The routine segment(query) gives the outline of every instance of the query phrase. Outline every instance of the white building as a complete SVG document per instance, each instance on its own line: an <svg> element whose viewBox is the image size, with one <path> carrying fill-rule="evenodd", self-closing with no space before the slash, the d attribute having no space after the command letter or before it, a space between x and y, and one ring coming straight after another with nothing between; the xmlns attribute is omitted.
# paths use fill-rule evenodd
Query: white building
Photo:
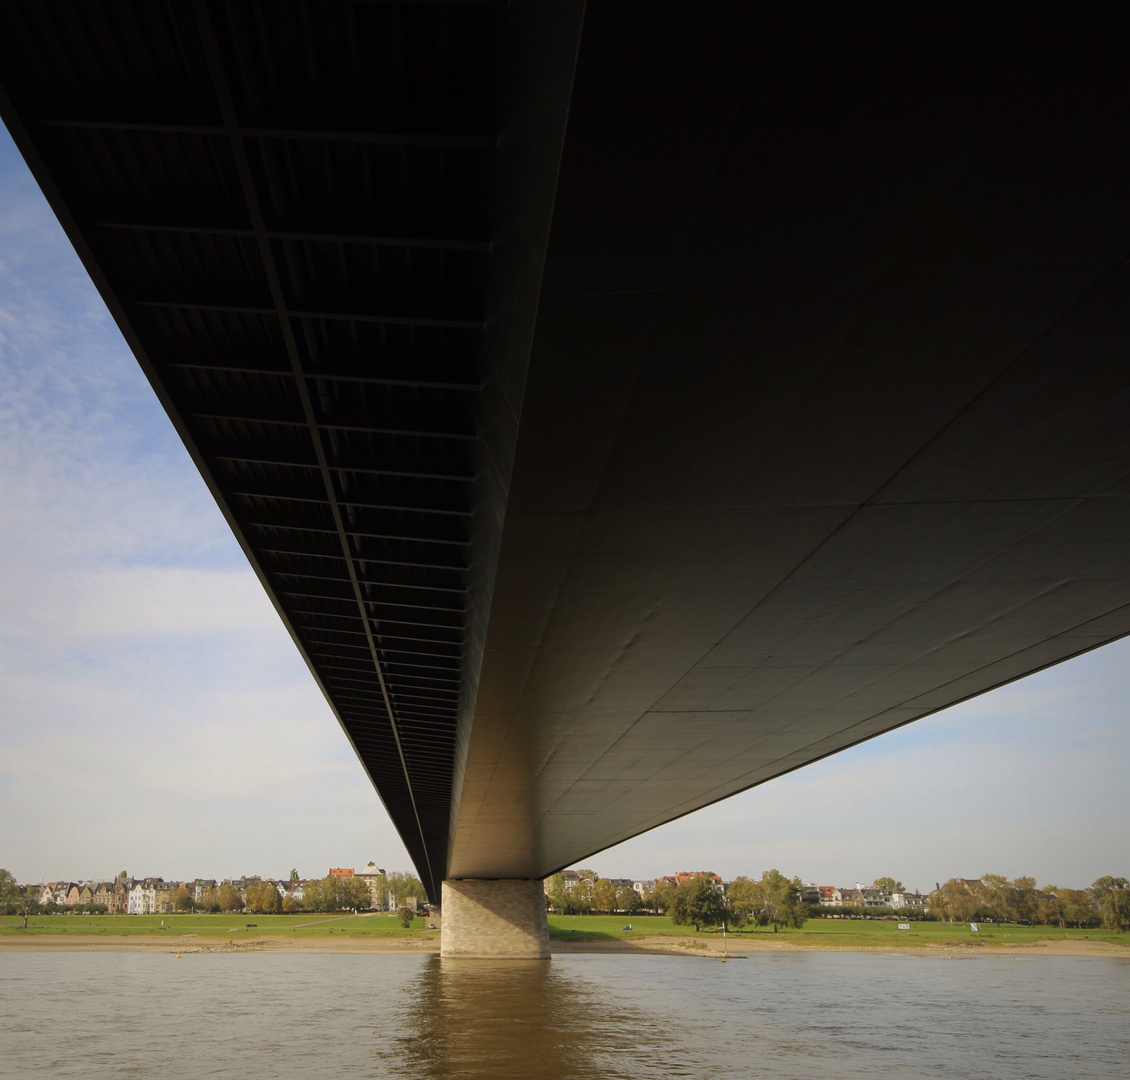
<svg viewBox="0 0 1130 1080"><path fill-rule="evenodd" d="M61 905L65 904L67 894L70 888L71 882L48 882L41 887L39 898L39 902L44 905L55 903Z"/></svg>
<svg viewBox="0 0 1130 1080"><path fill-rule="evenodd" d="M860 896L860 904L864 907L891 907L891 893L885 890L865 886L861 883L857 882L855 887Z"/></svg>
<svg viewBox="0 0 1130 1080"><path fill-rule="evenodd" d="M927 898L919 893L897 892L890 894L890 905L894 910L917 911L924 911Z"/></svg>
<svg viewBox="0 0 1130 1080"><path fill-rule="evenodd" d="M127 913L132 915L145 914L151 914L153 909L154 891L150 885L143 881L139 881L130 889Z"/></svg>
<svg viewBox="0 0 1130 1080"><path fill-rule="evenodd" d="M356 870L354 876L362 880L365 884L369 892L370 907L375 910L389 909L386 871L370 860L364 867Z"/></svg>
<svg viewBox="0 0 1130 1080"><path fill-rule="evenodd" d="M175 887L174 883L166 883L160 878L154 879L150 878L136 882L129 892L128 914L156 914L171 910L171 902L167 902L167 898Z"/></svg>

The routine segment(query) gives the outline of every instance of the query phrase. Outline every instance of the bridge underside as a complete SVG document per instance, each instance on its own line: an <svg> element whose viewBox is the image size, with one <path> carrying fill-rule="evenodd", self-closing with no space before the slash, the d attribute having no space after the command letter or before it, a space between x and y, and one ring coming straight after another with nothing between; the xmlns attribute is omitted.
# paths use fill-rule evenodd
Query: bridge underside
<svg viewBox="0 0 1130 1080"><path fill-rule="evenodd" d="M1130 632L1130 178L1123 33L1108 5L1007 8L890 5L605 3L548 5L311 3L73 4L8 4L0 15L0 105L13 132L376 785L433 897L442 878L530 879L862 740Z"/></svg>

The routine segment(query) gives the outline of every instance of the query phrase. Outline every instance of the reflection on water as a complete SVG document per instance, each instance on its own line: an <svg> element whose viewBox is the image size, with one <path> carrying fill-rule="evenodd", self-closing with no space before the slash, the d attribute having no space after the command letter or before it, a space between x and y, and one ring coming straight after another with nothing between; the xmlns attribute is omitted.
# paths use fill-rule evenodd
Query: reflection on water
<svg viewBox="0 0 1130 1080"><path fill-rule="evenodd" d="M508 1076L564 1080L641 1075L670 1058L673 1040L646 1010L646 1001L634 1004L602 991L601 980L592 981L559 961L505 961L442 959L428 956L411 995L421 1003L412 1025L419 1028L403 1041L408 1075L426 1078L457 1076L469 1078ZM631 1054L630 1072L621 1071L618 1060Z"/></svg>
<svg viewBox="0 0 1130 1080"><path fill-rule="evenodd" d="M648 1080L673 1076L772 1080L868 1080L890 1076L905 1080L1104 1080L1125 1075L1130 1053L1130 960L986 957L955 959L871 955L759 953L725 964L700 958L646 955L567 955L548 961L453 961L418 955L198 954L0 952L0 1075L3 1079L144 1077L247 1080L258 1076L371 1080L475 1080L479 1078Z"/></svg>

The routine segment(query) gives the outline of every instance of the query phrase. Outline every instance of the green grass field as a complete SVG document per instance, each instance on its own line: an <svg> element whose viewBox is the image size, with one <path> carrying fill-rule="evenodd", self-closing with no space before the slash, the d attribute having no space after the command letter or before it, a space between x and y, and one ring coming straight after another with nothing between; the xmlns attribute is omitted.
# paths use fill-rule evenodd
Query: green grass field
<svg viewBox="0 0 1130 1080"><path fill-rule="evenodd" d="M214 939L238 940L264 935L280 937L404 938L437 939L439 931L427 930L427 919L417 918L410 929L401 928L398 917L385 914L358 916L301 913L284 915L179 914L160 916L98 915L58 915L33 917L24 931L21 916L0 916L0 937L58 935L161 936L197 935ZM808 921L802 930L781 930L775 940L791 944L830 948L913 948L967 945L1029 946L1048 940L1087 940L1130 945L1130 935L1099 929L1083 930L985 924L979 933L970 932L968 924L911 923L911 931L898 931L896 922L817 919ZM549 916L549 930L552 941L631 941L659 935L680 938L696 937L721 943L721 934L673 924L666 916ZM774 940L772 929L750 928L728 933L729 946L739 951L745 942ZM633 930L623 929L631 921Z"/></svg>
<svg viewBox="0 0 1130 1080"><path fill-rule="evenodd" d="M796 945L851 948L918 948L932 946L973 945L1024 946L1050 940L1088 940L1130 945L1130 935L1099 929L1078 930L1036 926L982 924L979 933L971 932L968 924L912 923L909 931L898 931L896 922L856 920L812 919L800 930L780 930L777 940ZM704 931L697 934L692 927L676 926L666 916L615 916L549 916L550 939L584 941L613 940L629 941L654 935L691 936L721 940L721 933ZM774 938L772 928L747 928L727 934L730 946L739 950L744 942L763 941ZM633 927L632 931L623 930L629 921Z"/></svg>
<svg viewBox="0 0 1130 1080"><path fill-rule="evenodd" d="M39 935L56 935L173 936L191 934L216 938L238 939L263 935L306 937L338 936L367 938L438 937L438 931L428 931L424 917L414 919L411 929L402 928L398 916L385 914L359 916L303 913L283 915L180 914L158 916L130 915L57 915L32 917L26 930L22 928L23 918L18 916L0 916L0 937Z"/></svg>

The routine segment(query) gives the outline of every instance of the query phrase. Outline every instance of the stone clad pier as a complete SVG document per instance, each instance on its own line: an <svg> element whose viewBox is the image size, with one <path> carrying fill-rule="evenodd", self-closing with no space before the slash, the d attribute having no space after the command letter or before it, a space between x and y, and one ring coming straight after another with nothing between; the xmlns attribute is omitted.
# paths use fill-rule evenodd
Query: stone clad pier
<svg viewBox="0 0 1130 1080"><path fill-rule="evenodd" d="M544 959L550 957L544 890L541 880L520 879L498 880L450 879L442 883L441 957Z"/></svg>

